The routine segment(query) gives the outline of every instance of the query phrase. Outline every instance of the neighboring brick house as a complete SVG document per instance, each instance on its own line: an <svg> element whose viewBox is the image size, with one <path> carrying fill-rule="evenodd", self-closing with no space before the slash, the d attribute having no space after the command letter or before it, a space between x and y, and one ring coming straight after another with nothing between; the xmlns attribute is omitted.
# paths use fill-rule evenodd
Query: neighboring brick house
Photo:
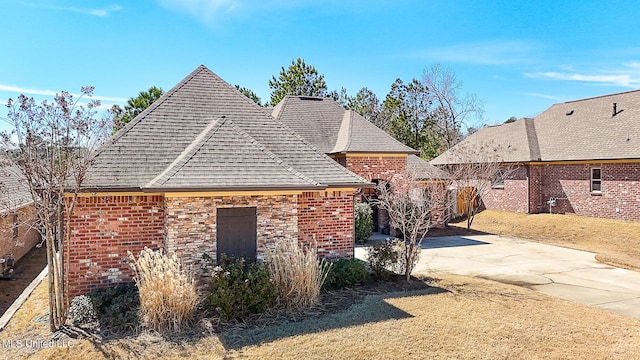
<svg viewBox="0 0 640 360"><path fill-rule="evenodd" d="M353 257L353 212L354 194L373 185L316 150L291 130L205 67L200 66L122 129L98 152L70 221L71 241L65 245L70 296L86 293L92 289L130 280L127 250L137 254L143 247L164 248L170 253L176 253L188 264L198 264L204 252L216 259L223 253L261 258L266 248L278 241L295 241L317 247L320 257Z"/></svg>
<svg viewBox="0 0 640 360"><path fill-rule="evenodd" d="M7 262L10 259L17 261L36 245L40 242L41 238L37 228L37 218L33 204L32 198L25 178L20 169L15 165L5 165L0 168L0 258L4 258L5 262L0 265L0 272L6 268Z"/></svg>
<svg viewBox="0 0 640 360"><path fill-rule="evenodd" d="M470 136L451 150L431 161L435 165L455 164L461 160L456 157L456 148L481 144L492 144L499 145L502 161L511 165L514 169L500 186L494 187L482 200L486 208L529 213L553 212L636 221L640 221L640 91L630 91L556 104L533 119L526 118L510 123L484 128Z"/></svg>
<svg viewBox="0 0 640 360"><path fill-rule="evenodd" d="M408 169L414 171L416 176L422 180L443 178L448 175L416 156L419 152L403 144L352 110L345 110L335 101L329 98L302 96L286 96L271 112L274 117L288 126L320 151L326 154L343 166L371 182L390 181L395 174L404 175ZM377 230L383 229L388 223L388 215L374 207L374 225ZM375 197L375 189L365 189L365 196Z"/></svg>

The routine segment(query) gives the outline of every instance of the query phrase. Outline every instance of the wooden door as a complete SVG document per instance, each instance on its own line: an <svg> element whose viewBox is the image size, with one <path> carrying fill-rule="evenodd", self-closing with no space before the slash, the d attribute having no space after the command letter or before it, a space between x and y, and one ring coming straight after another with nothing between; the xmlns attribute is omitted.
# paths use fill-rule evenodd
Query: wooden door
<svg viewBox="0 0 640 360"><path fill-rule="evenodd" d="M219 262L223 253L231 257L244 257L249 261L255 261L257 250L257 216L256 208L217 208L217 259Z"/></svg>

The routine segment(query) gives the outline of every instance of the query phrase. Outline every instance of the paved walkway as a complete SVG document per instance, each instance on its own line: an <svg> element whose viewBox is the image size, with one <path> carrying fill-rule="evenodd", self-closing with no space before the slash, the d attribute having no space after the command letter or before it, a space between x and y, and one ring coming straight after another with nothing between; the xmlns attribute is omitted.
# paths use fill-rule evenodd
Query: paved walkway
<svg viewBox="0 0 640 360"><path fill-rule="evenodd" d="M602 264L596 261L593 253L493 235L474 235L433 238L425 239L419 261L413 274L447 273L480 277L523 286L556 297L598 307L640 319L640 272L631 271ZM357 247L355 256L362 259L366 258L366 247Z"/></svg>

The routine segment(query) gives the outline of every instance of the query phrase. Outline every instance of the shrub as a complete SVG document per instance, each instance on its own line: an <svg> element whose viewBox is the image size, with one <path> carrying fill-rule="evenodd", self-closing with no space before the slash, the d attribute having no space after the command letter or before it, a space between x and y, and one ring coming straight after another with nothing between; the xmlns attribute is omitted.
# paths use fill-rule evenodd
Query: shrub
<svg viewBox="0 0 640 360"><path fill-rule="evenodd" d="M96 312L93 305L92 301L90 297L86 295L81 295L73 298L71 302L70 306L68 310L69 317L75 325L84 324L94 321L96 318Z"/></svg>
<svg viewBox="0 0 640 360"><path fill-rule="evenodd" d="M369 277L369 272L367 271L365 263L357 259L340 259L333 262L323 286L324 289L338 289L342 288L366 281Z"/></svg>
<svg viewBox="0 0 640 360"><path fill-rule="evenodd" d="M162 250L156 251L144 248L137 259L129 251L130 265L133 270L135 282L139 290L140 302L140 320L142 324L149 328L160 332L177 331L181 330L192 318L199 301L199 297L193 277L190 272L186 269L176 255L170 256L164 254Z"/></svg>
<svg viewBox="0 0 640 360"><path fill-rule="evenodd" d="M385 242L376 242L368 249L367 258L374 276L378 279L384 279L388 278L391 270L396 270L401 260L400 247L400 241L387 239Z"/></svg>
<svg viewBox="0 0 640 360"><path fill-rule="evenodd" d="M221 260L213 270L209 288L205 301L205 306L216 311L224 319L240 319L250 314L261 313L274 304L277 296L275 287L271 281L269 272L265 264L245 263L244 258L236 259L223 255Z"/></svg>
<svg viewBox="0 0 640 360"><path fill-rule="evenodd" d="M278 304L287 309L297 309L311 307L318 303L320 291L332 264L323 259L318 260L315 248L302 248L296 242L288 241L276 242L275 247L267 252L267 264L278 294Z"/></svg>
<svg viewBox="0 0 640 360"><path fill-rule="evenodd" d="M363 243L367 241L371 235L373 230L373 225L372 210L369 204L365 203L356 203L354 209L355 235L355 239L356 243Z"/></svg>
<svg viewBox="0 0 640 360"><path fill-rule="evenodd" d="M138 325L139 296L137 288L134 283L127 283L108 288L97 289L89 293L94 308L101 327L116 333L126 332L134 330Z"/></svg>

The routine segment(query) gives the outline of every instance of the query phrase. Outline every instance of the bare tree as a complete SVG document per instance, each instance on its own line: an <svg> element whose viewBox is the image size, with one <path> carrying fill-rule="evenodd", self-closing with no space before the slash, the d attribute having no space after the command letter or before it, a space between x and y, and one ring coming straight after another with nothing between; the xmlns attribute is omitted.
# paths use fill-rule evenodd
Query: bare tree
<svg viewBox="0 0 640 360"><path fill-rule="evenodd" d="M482 104L478 99L475 94L471 94L461 97L460 92L462 88L462 82L457 79L455 73L450 69L442 66L436 63L423 73L423 83L430 92L435 123L442 135L443 146L443 150L448 150L461 140L463 135L462 128L471 116L475 116L480 117L483 112Z"/></svg>
<svg viewBox="0 0 640 360"><path fill-rule="evenodd" d="M401 238L404 242L404 248L402 252L402 268L408 282L419 255L422 241L432 226L438 221L442 221L442 208L446 207L448 186L443 182L418 182L413 174L409 173L402 176L396 175L389 183L381 182L378 186L378 197L374 202L388 212L391 226L398 231Z"/></svg>
<svg viewBox="0 0 640 360"><path fill-rule="evenodd" d="M33 98L20 95L15 103L11 98L7 101L8 113L8 120L13 127L12 131L2 133L7 159L17 165L22 171L35 205L35 212L40 225L39 230L47 248L50 320L50 327L53 332L60 329L66 321L66 310L68 306L68 297L64 267L64 242L70 239L69 220L74 208L82 183L91 164L91 154L106 137L109 128L107 118L100 120L96 118L99 101L92 100L83 105L79 101L85 96L91 97L94 87L82 87L82 94L75 101L73 95L67 92L58 93L52 102L44 101L39 105Z"/></svg>
<svg viewBox="0 0 640 360"><path fill-rule="evenodd" d="M504 182L513 171L513 165L502 160L508 151L513 149L505 149L501 146L490 143L484 143L476 144L466 143L457 146L449 150L450 164L446 166L446 171L451 175L452 184L457 190L457 200L467 221L467 229L470 229L475 216L482 204L482 199L494 188L504 187Z"/></svg>

